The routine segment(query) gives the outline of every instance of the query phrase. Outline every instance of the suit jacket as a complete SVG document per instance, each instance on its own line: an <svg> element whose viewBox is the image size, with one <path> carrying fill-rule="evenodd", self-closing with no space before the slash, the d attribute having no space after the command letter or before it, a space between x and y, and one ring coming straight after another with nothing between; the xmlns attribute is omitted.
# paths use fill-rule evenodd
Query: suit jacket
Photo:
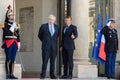
<svg viewBox="0 0 120 80"><path fill-rule="evenodd" d="M105 45L105 52L116 52L118 49L118 39L117 30L115 29L111 30L113 29L111 29L107 26L105 26L101 31L102 35L103 33L105 37L105 42L106 40Z"/></svg>
<svg viewBox="0 0 120 80"><path fill-rule="evenodd" d="M55 31L53 36L51 36L49 29L49 25L47 22L46 24L42 24L39 30L38 34L38 38L41 40L42 44L42 50L50 50L52 47L53 50L57 50L58 46L57 43L58 45L57 41L58 43L58 34L59 30L57 25L55 23L54 26Z"/></svg>
<svg viewBox="0 0 120 80"><path fill-rule="evenodd" d="M63 27L62 32L62 47L65 49L70 50L74 50L75 48L74 39L71 38L72 32L74 34L75 38L75 40L78 36L77 27L73 25L70 25L66 30L64 34L64 31L66 26Z"/></svg>

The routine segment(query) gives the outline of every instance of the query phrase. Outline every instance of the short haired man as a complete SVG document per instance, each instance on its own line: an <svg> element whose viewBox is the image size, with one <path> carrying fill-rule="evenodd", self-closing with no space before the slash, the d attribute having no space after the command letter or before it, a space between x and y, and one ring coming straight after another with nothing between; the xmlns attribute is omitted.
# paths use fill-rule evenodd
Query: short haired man
<svg viewBox="0 0 120 80"><path fill-rule="evenodd" d="M68 15L65 19L65 25L62 30L62 52L63 66L63 76L60 78L64 79L69 78L67 79L72 79L73 73L73 55L75 47L74 41L78 36L77 27L74 25L72 25L72 18L69 16Z"/></svg>

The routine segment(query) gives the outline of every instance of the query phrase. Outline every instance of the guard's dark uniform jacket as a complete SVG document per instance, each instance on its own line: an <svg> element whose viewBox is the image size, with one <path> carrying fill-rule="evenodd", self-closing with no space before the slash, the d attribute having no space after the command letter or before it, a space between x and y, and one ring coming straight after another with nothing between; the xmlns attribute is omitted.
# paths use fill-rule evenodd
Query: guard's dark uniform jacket
<svg viewBox="0 0 120 80"><path fill-rule="evenodd" d="M2 48L7 48L11 46L12 45L8 45L11 44L15 41L17 45L18 43L16 42L20 42L20 40L19 29L14 30L14 32L12 32L10 31L10 27L11 27L13 23L11 22L7 22L9 23L5 23L5 27L3 29L3 43Z"/></svg>
<svg viewBox="0 0 120 80"><path fill-rule="evenodd" d="M110 52L117 52L118 48L118 39L117 30L115 29L111 29L107 26L105 26L101 31L102 35L103 33L105 37L105 52L109 53Z"/></svg>

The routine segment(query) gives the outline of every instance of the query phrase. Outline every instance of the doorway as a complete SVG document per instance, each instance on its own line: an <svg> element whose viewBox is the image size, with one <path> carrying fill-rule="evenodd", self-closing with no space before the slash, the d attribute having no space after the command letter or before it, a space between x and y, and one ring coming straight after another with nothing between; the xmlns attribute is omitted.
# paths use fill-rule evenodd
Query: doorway
<svg viewBox="0 0 120 80"><path fill-rule="evenodd" d="M66 16L71 16L71 0L58 0L58 4L57 2L58 6L58 7L57 11L58 9L57 14L58 20L57 21L59 28L60 31L59 36L59 45L61 44L62 33L61 35L62 31L62 27L64 26L64 20ZM62 53L60 50L60 46L59 47L58 52L57 62L56 67L57 65L57 75L59 75L59 77L62 73L62 57L61 53Z"/></svg>

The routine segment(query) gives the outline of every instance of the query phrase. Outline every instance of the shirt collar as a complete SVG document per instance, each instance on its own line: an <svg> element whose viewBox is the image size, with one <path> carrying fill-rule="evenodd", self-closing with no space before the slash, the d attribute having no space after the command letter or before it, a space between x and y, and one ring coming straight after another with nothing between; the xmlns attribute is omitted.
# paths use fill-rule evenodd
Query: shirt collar
<svg viewBox="0 0 120 80"><path fill-rule="evenodd" d="M71 24L65 26L70 27Z"/></svg>
<svg viewBox="0 0 120 80"><path fill-rule="evenodd" d="M48 23L49 26L52 26L50 25L52 24ZM54 26L54 24L51 25Z"/></svg>

